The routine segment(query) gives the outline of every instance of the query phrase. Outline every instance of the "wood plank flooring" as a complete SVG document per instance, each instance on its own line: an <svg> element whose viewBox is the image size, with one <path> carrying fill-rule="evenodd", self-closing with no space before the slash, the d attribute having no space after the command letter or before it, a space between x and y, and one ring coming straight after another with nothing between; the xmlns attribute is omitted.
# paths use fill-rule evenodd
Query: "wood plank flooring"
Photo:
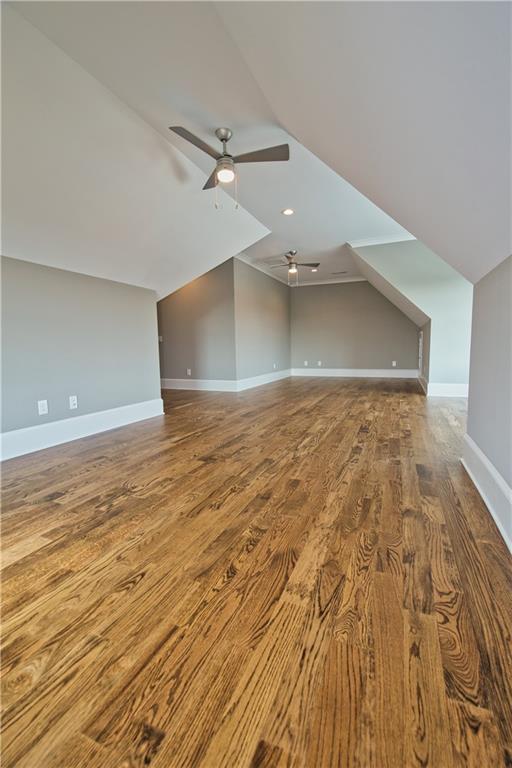
<svg viewBox="0 0 512 768"><path fill-rule="evenodd" d="M491 518L459 461L465 418L465 400L425 399L414 382L299 378L287 380L242 393L165 392L166 416L6 462L3 469L3 542L2 765L6 768L285 768L481 768L512 765L512 562Z"/></svg>

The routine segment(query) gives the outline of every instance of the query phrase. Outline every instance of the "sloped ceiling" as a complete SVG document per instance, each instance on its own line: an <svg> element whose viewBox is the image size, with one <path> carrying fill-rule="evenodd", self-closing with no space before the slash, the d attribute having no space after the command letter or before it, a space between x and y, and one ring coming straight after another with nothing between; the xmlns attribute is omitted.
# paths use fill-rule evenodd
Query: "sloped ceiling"
<svg viewBox="0 0 512 768"><path fill-rule="evenodd" d="M348 239L375 238L393 239L408 236L406 231L289 134L282 127L212 3L148 2L26 2L15 5L18 11L131 108L169 143L203 172L189 176L191 195L193 184L197 197L183 201L183 207L194 204L183 220L184 226L200 229L218 252L212 219L225 221L214 208L215 191L200 192L213 160L167 130L170 124L184 125L210 143L215 145L214 128L227 124L234 132L231 151L238 152L289 141L291 148L291 162L240 167L239 197L243 208L272 233L262 239L248 232L243 250L247 258L274 277L286 277L268 268L286 251L295 247L303 260L321 259L319 273L307 275L309 281L339 280L360 275L344 244ZM233 201L226 197L222 213L234 227ZM295 216L285 217L280 213L286 206L295 209ZM342 277L331 273L345 271ZM233 254L226 250L224 259ZM184 234L177 245L179 251Z"/></svg>
<svg viewBox="0 0 512 768"><path fill-rule="evenodd" d="M409 231L474 282L510 253L510 96L509 3L279 3L16 2L14 14L22 14L105 87L102 108L90 94L94 81L76 66L74 84L46 78L37 52L41 39L23 54L7 41L8 53L25 74L22 84L7 76L7 166L4 170L4 243L21 258L57 261L60 266L156 287L160 296L241 250L260 267L292 247L306 260L318 256L323 263L315 280L333 279L331 272L345 270L349 279L361 273L343 245L347 240L404 238ZM199 191L212 166L208 158L166 130L173 123L182 123L212 143L214 128L227 123L234 131L234 152L290 140L292 162L240 169L240 210L226 195L220 212L213 207L214 194ZM30 228L19 217L24 205L31 215ZM284 218L279 211L288 206L297 209L294 217ZM9 123L9 113L19 116L18 124ZM14 106L15 91L23 96Z"/></svg>
<svg viewBox="0 0 512 768"><path fill-rule="evenodd" d="M510 143L510 3L494 2L231 2L215 4L282 126L307 147L442 258L474 283L510 254Z"/></svg>
<svg viewBox="0 0 512 768"><path fill-rule="evenodd" d="M218 212L200 191L204 173L13 10L3 6L3 83L2 254L17 258L155 289L160 298L267 235L268 229L244 209L234 210L229 197L223 195L224 208Z"/></svg>
<svg viewBox="0 0 512 768"><path fill-rule="evenodd" d="M362 275L381 293L408 317L420 328L426 324L430 318L423 311L384 276L371 264L367 261L355 250L351 248L351 253Z"/></svg>
<svg viewBox="0 0 512 768"><path fill-rule="evenodd" d="M419 241L404 242L356 247L356 257L374 285L411 317L410 311L413 306L431 320L429 367L430 382L467 383L469 372L473 285L443 260ZM420 326L419 319L411 318Z"/></svg>

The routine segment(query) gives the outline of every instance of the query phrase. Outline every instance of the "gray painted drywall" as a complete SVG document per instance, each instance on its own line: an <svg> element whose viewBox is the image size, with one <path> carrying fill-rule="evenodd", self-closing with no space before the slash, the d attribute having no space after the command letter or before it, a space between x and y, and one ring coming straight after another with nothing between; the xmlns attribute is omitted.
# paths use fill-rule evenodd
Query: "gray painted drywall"
<svg viewBox="0 0 512 768"><path fill-rule="evenodd" d="M187 369L191 370L191 379L232 380L236 378L234 292L234 261L230 259L158 302L158 321L159 333L162 338L160 345L160 368L162 378L187 378Z"/></svg>
<svg viewBox="0 0 512 768"><path fill-rule="evenodd" d="M8 431L154 399L160 397L157 342L156 297L154 291L4 257L2 261L2 431ZM37 403L40 399L48 399L49 413L45 416L38 416ZM69 410L69 395L78 395L78 410Z"/></svg>
<svg viewBox="0 0 512 768"><path fill-rule="evenodd" d="M512 486L512 314L511 306L512 285L512 256L475 284L474 294L467 432L510 486Z"/></svg>
<svg viewBox="0 0 512 768"><path fill-rule="evenodd" d="M290 290L288 286L268 276L240 260L234 259L235 320L236 338L236 360L237 380L290 368Z"/></svg>
<svg viewBox="0 0 512 768"><path fill-rule="evenodd" d="M418 327L367 281L350 283L300 287L291 289L291 368L303 367L306 359L310 366L316 367L318 360L322 361L322 367L341 368L391 369L393 360L397 360L397 369L418 369Z"/></svg>
<svg viewBox="0 0 512 768"><path fill-rule="evenodd" d="M422 326L421 330L423 334L423 347L422 356L421 375L428 384L429 379L430 357L431 327L431 322L430 320Z"/></svg>
<svg viewBox="0 0 512 768"><path fill-rule="evenodd" d="M430 374L429 379L431 383L467 383L469 378L469 360L473 285L419 241L409 241L355 248L356 252L389 283L431 319L430 356Z"/></svg>

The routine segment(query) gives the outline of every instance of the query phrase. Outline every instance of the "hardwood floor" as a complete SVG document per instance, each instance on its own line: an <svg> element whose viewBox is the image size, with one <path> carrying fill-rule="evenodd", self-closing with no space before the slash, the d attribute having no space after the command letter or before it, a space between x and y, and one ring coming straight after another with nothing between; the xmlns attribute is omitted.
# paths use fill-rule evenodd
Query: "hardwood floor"
<svg viewBox="0 0 512 768"><path fill-rule="evenodd" d="M465 400L425 399L412 382L303 379L286 380L239 394L165 392L166 416L6 462L3 471L3 768L131 768L150 765L154 768L312 768L491 767L512 765L512 562L493 522L459 462L465 419Z"/></svg>

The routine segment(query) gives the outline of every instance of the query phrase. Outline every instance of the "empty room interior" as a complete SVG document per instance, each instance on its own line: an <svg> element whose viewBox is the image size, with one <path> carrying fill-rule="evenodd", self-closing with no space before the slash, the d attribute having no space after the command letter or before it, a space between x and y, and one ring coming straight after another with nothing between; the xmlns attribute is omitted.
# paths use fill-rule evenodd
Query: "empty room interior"
<svg viewBox="0 0 512 768"><path fill-rule="evenodd" d="M2 2L1 499L1 759L3 768L494 768L512 766L512 490L511 3L507 2L67 2Z"/></svg>

